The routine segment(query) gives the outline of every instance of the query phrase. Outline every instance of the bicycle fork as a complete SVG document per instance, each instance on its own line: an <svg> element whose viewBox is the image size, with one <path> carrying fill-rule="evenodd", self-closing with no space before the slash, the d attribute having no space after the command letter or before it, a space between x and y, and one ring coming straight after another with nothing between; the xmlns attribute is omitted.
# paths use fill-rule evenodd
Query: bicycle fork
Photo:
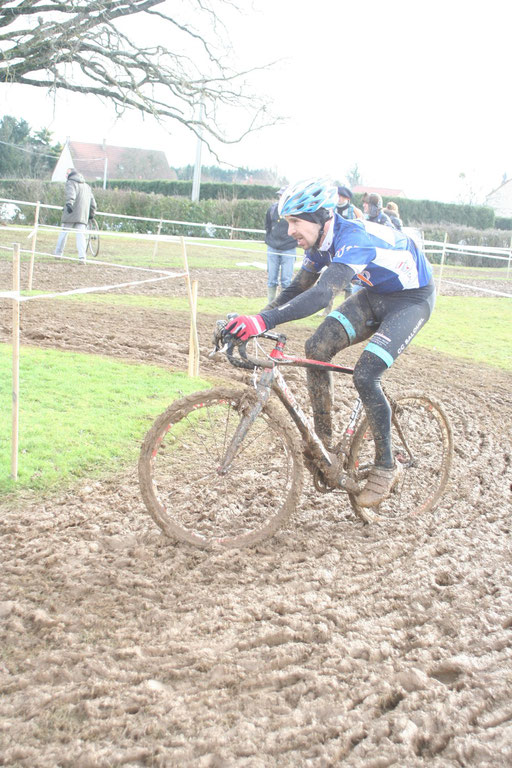
<svg viewBox="0 0 512 768"><path fill-rule="evenodd" d="M257 399L256 403L250 408L249 412L243 415L227 448L222 461L217 470L218 475L225 475L229 470L230 466L238 452L240 446L246 435L268 401L271 393L271 389L274 376L273 369L265 369L256 385Z"/></svg>

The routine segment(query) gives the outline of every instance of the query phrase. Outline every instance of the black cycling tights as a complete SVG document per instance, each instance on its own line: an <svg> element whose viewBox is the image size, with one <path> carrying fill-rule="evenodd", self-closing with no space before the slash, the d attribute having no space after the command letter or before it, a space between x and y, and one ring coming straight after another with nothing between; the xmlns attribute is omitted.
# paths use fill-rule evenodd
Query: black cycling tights
<svg viewBox="0 0 512 768"><path fill-rule="evenodd" d="M424 288L406 290L391 294L373 294L364 289L353 295L329 315L306 344L307 357L328 362L342 349L373 337L362 353L354 369L353 380L366 412L375 443L375 465L392 468L394 462L391 443L391 409L382 389L380 378L429 318L435 299L435 288L431 285ZM332 375L328 371L308 370L307 377L316 430L327 447L332 444ZM367 321L379 322L378 330L367 325Z"/></svg>

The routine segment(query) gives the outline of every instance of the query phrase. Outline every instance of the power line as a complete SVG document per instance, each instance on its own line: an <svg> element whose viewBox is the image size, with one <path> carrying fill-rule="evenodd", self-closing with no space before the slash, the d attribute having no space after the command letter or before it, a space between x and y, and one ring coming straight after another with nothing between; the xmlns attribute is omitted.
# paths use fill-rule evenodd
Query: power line
<svg viewBox="0 0 512 768"><path fill-rule="evenodd" d="M47 157L54 159L60 156L58 152L52 155L47 154L40 151L36 149L27 149L20 146L0 140L0 144L11 147L30 154L38 154L42 156Z"/></svg>

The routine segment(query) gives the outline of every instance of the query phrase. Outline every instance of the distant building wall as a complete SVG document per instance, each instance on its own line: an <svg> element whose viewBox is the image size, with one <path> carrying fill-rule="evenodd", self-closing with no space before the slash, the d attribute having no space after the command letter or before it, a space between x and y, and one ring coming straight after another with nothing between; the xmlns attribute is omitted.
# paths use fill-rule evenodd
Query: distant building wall
<svg viewBox="0 0 512 768"><path fill-rule="evenodd" d="M53 182L65 182L67 178L66 173L67 169L73 167L73 161L68 144L66 144L58 160L52 175L51 180Z"/></svg>
<svg viewBox="0 0 512 768"><path fill-rule="evenodd" d="M508 217L512 217L512 179L507 181L498 188L489 194L486 199L486 205L494 209L495 213L499 216Z"/></svg>

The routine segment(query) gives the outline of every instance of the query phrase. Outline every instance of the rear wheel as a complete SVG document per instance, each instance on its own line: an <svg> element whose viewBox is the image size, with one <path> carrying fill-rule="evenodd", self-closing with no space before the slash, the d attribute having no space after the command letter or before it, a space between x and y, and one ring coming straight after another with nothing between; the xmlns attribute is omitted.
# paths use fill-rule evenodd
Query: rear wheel
<svg viewBox="0 0 512 768"><path fill-rule="evenodd" d="M367 522L380 519L393 519L407 515L419 515L427 513L437 504L447 485L453 456L453 441L450 423L441 405L435 400L420 393L410 393L393 400L392 431L392 441L395 459L402 464L403 471L396 487L387 499L374 509L358 506L356 494L349 494L352 506L358 515ZM362 486L373 463L374 453L374 442L365 417L354 434L349 459L349 473Z"/></svg>
<svg viewBox="0 0 512 768"><path fill-rule="evenodd" d="M272 535L296 507L302 488L303 463L299 444L292 425L286 423L276 405L268 403L249 429L225 474L220 474L219 468L242 415L251 407L252 390L220 387L191 395L175 402L156 421L144 439L139 460L139 480L143 499L152 518L167 535L200 547L219 545L226 547L241 547L254 544Z"/></svg>
<svg viewBox="0 0 512 768"><path fill-rule="evenodd" d="M99 228L97 221L94 219L90 219L87 226L88 230L90 230L87 241L87 249L92 257L97 257L100 249Z"/></svg>

